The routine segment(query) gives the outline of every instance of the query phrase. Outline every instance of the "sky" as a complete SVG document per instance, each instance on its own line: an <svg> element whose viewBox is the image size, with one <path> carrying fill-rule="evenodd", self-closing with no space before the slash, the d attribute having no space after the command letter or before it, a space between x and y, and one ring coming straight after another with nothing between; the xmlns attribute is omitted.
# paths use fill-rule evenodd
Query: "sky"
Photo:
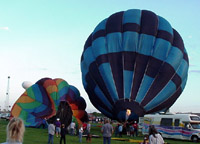
<svg viewBox="0 0 200 144"><path fill-rule="evenodd" d="M87 106L86 110L89 112L97 111L90 101L83 87L82 82L80 64L80 59L86 39L87 39L99 22L113 14L120 11L125 11L129 9L133 9L150 10L169 21L173 28L177 30L182 37L189 56L189 67L188 80L185 88L183 92L175 103L170 109L171 112L200 112L200 89L199 85L200 79L200 29L199 31L200 21L199 17L200 11L200 0L123 0L103 0L99 1L91 0L78 1L62 0L0 0L0 106L2 110L6 99L6 95L8 84L8 76L10 76L9 87L9 102L11 107L24 91L21 84L25 81L36 82L40 79L45 77L56 78L61 78L67 81L70 85L74 85L80 92L82 97L86 100Z"/></svg>

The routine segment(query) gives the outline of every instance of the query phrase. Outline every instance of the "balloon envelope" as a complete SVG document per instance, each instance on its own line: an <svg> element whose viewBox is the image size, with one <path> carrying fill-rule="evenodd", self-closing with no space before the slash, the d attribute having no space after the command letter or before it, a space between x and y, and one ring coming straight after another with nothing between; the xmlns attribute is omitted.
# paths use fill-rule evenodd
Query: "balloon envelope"
<svg viewBox="0 0 200 144"><path fill-rule="evenodd" d="M78 89L73 86L69 85L65 80L61 79L42 78L34 84L28 88L26 90L19 98L15 103L12 108L11 113L11 117L19 117L23 119L25 123L26 126L37 127L41 125L43 121L43 119L48 119L54 116L55 116L52 120L58 117L65 123L66 126L70 123L72 118L70 114L72 111L74 116L81 121L84 116L84 114L86 106L85 100L81 97L79 92ZM68 113L67 116L62 113L61 109L63 109L66 108L65 111ZM65 122L63 121L66 120Z"/></svg>
<svg viewBox="0 0 200 144"><path fill-rule="evenodd" d="M141 116L148 113L152 113L160 111L164 111L171 107L182 92L186 83L188 71L188 56L181 37L177 31L172 28L168 21L161 17L150 11L134 9L129 10L116 13L105 19L98 24L92 33L88 38L85 44L81 59L82 82L92 104L107 117L121 121L134 120ZM131 113L129 117L126 117L126 112L128 108Z"/></svg>

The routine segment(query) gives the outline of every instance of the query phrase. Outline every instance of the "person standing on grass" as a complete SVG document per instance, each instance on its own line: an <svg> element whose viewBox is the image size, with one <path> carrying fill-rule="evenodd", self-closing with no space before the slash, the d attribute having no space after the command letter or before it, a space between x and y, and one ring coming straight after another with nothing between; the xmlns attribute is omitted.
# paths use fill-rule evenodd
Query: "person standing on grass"
<svg viewBox="0 0 200 144"><path fill-rule="evenodd" d="M134 132L133 136L136 136L137 138L138 134L138 126L137 121L134 121L133 128L134 126Z"/></svg>
<svg viewBox="0 0 200 144"><path fill-rule="evenodd" d="M64 144L66 144L66 136L65 138L67 131L64 123L63 125L62 123L61 128L61 133L60 144L62 144L62 141L64 141Z"/></svg>
<svg viewBox="0 0 200 144"><path fill-rule="evenodd" d="M61 127L61 123L59 118L58 117L56 123L55 121L56 131L56 137L60 136Z"/></svg>
<svg viewBox="0 0 200 144"><path fill-rule="evenodd" d="M52 121L48 122L51 124L48 124L48 136L49 134L48 139L48 144L51 144L49 143L53 144L53 140L55 132L55 126Z"/></svg>
<svg viewBox="0 0 200 144"><path fill-rule="evenodd" d="M82 124L80 124L79 129L79 142L82 143L82 140L83 128Z"/></svg>
<svg viewBox="0 0 200 144"><path fill-rule="evenodd" d="M108 119L106 119L105 122L106 123L102 126L101 131L103 135L103 144L107 144L105 143L110 144L111 142L111 137L113 133L113 128L111 124L110 124Z"/></svg>
<svg viewBox="0 0 200 144"><path fill-rule="evenodd" d="M25 127L23 122L22 119L18 118L12 118L8 124L7 127L7 142L1 144L22 144L23 140L24 133L25 131Z"/></svg>
<svg viewBox="0 0 200 144"><path fill-rule="evenodd" d="M119 137L122 137L123 128L122 124L119 124L118 130L119 132Z"/></svg>
<svg viewBox="0 0 200 144"><path fill-rule="evenodd" d="M73 120L70 125L70 135L74 135L75 123Z"/></svg>

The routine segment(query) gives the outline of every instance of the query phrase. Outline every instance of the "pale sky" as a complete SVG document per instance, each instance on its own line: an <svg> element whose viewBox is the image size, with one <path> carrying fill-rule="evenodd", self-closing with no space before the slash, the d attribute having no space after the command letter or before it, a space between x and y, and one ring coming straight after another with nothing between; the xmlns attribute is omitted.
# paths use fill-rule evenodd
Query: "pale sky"
<svg viewBox="0 0 200 144"><path fill-rule="evenodd" d="M76 1L62 0L0 0L0 69L0 105L3 110L6 97L7 85L8 81L7 77L10 76L10 98L9 100L11 107L25 90L22 87L23 81L30 81L34 83L40 79L45 77L56 78L61 78L67 81L70 85L74 85L80 92L82 97L86 100L87 106L86 110L89 112L97 111L90 102L82 84L80 65L80 59L86 39L94 29L100 21L119 11L125 11L129 9L135 9L150 10L169 21L173 28L177 30L183 38L185 46L189 56L190 65L188 79L185 89L174 105L169 109L173 112L200 112L200 89L199 85L200 79L200 29L199 31L200 21L199 17L200 11L200 0L113 0L103 0L99 1L91 0Z"/></svg>

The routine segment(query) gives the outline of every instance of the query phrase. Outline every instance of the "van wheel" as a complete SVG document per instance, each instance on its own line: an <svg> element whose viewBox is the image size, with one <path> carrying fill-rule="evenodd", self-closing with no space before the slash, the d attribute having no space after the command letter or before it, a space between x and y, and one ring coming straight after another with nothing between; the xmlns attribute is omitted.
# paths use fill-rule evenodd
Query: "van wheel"
<svg viewBox="0 0 200 144"><path fill-rule="evenodd" d="M192 140L191 138L192 142L198 142L198 137L196 136L192 136Z"/></svg>

